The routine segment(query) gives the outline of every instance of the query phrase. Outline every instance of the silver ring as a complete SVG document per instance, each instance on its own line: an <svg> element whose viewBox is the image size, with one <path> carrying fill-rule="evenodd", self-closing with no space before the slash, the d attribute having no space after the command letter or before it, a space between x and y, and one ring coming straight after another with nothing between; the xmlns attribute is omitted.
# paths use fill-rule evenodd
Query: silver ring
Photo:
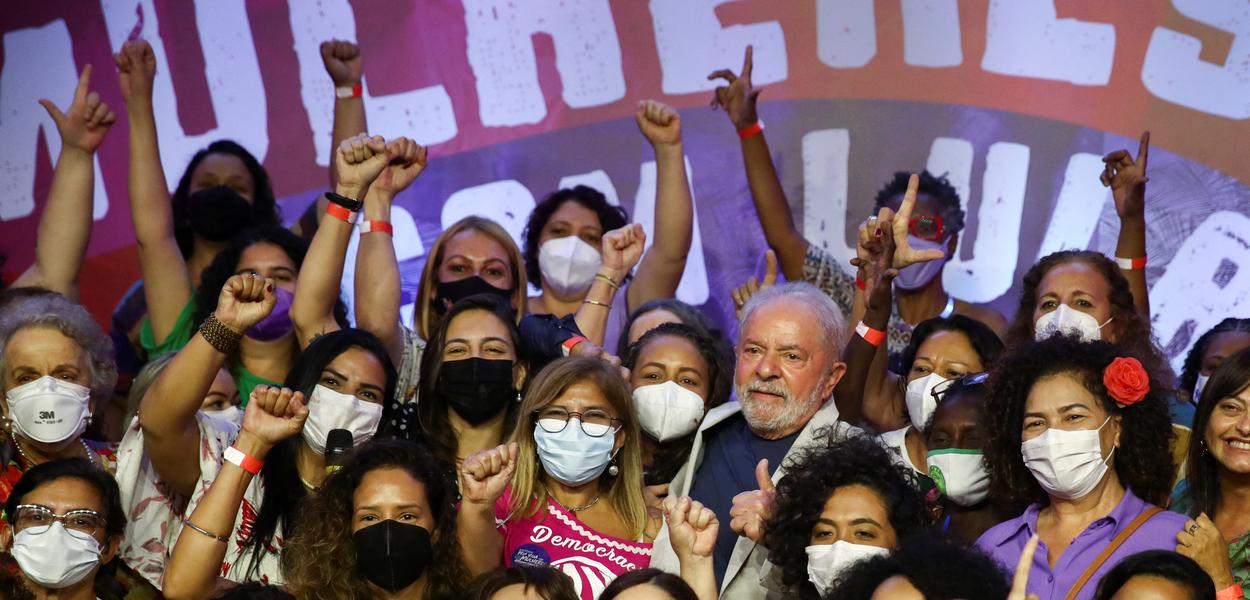
<svg viewBox="0 0 1250 600"><path fill-rule="evenodd" d="M1199 525L1197 523L1193 523L1188 529L1188 533L1192 535L1199 529Z"/></svg>

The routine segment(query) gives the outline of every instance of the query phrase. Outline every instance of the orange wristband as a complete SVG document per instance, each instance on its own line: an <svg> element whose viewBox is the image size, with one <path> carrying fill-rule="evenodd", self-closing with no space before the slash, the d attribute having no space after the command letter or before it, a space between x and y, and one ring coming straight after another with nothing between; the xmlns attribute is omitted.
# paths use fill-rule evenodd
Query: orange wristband
<svg viewBox="0 0 1250 600"><path fill-rule="evenodd" d="M367 220L360 226L361 234L376 232L385 233L393 236L393 226L389 221L381 220Z"/></svg>
<svg viewBox="0 0 1250 600"><path fill-rule="evenodd" d="M326 215L343 221L350 224L354 222L355 213L340 205L333 203L329 203L327 206L325 211Z"/></svg>
<svg viewBox="0 0 1250 600"><path fill-rule="evenodd" d="M233 446L227 448L223 455L223 459L227 462L234 464L244 470L254 475L258 475L263 467L263 461L250 456L244 453Z"/></svg>
<svg viewBox="0 0 1250 600"><path fill-rule="evenodd" d="M1216 600L1236 600L1244 597L1244 593L1239 584L1233 584L1233 585L1216 592Z"/></svg>
<svg viewBox="0 0 1250 600"><path fill-rule="evenodd" d="M749 138L762 133L763 129L762 121L758 120L750 125L749 125L738 130L739 137L743 139Z"/></svg>
<svg viewBox="0 0 1250 600"><path fill-rule="evenodd" d="M1120 268L1126 270L1134 270L1143 269L1147 263L1147 257L1143 256L1139 258L1127 258L1115 256L1115 261Z"/></svg>
<svg viewBox="0 0 1250 600"><path fill-rule="evenodd" d="M874 347L879 346L886 337L886 332L869 327L861 320L855 330L858 335Z"/></svg>
<svg viewBox="0 0 1250 600"><path fill-rule="evenodd" d="M335 93L337 98L360 98L363 94L363 88L361 83L357 83L349 87L337 87Z"/></svg>

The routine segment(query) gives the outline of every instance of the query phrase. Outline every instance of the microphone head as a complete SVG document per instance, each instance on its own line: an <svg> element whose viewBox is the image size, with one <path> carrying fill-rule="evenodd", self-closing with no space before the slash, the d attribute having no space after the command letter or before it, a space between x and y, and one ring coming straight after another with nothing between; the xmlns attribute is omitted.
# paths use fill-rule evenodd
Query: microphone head
<svg viewBox="0 0 1250 600"><path fill-rule="evenodd" d="M328 433L325 446L326 450L325 456L327 463L336 463L353 448L353 437L350 431L343 429L333 429Z"/></svg>

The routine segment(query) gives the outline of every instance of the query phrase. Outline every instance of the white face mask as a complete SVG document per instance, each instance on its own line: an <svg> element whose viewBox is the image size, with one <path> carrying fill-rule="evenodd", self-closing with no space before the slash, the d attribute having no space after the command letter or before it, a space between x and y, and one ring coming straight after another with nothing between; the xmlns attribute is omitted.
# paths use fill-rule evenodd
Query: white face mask
<svg viewBox="0 0 1250 600"><path fill-rule="evenodd" d="M244 412L235 404L224 409L216 410L201 410L204 414L214 418L226 421L241 426L243 419Z"/></svg>
<svg viewBox="0 0 1250 600"><path fill-rule="evenodd" d="M940 275L947 260L944 255L943 258L912 264L902 268L894 280L894 286L902 290L915 290L925 287L936 277ZM946 251L946 241L934 241L909 235L908 240L910 246L917 250L937 250Z"/></svg>
<svg viewBox="0 0 1250 600"><path fill-rule="evenodd" d="M1192 401L1195 405L1199 403L1203 389L1208 381L1209 376L1204 374L1198 374L1192 395Z"/></svg>
<svg viewBox="0 0 1250 600"><path fill-rule="evenodd" d="M49 376L44 376L36 380L11 389L6 393L11 420L19 433L34 441L47 444L57 444L76 438L86 429L89 412L90 388Z"/></svg>
<svg viewBox="0 0 1250 600"><path fill-rule="evenodd" d="M1058 308L1039 317L1035 324L1035 340L1043 340L1057 333L1065 335L1078 335L1082 341L1095 341L1101 339L1100 331L1113 317L1100 325L1092 315L1072 308L1066 304L1060 304Z"/></svg>
<svg viewBox="0 0 1250 600"><path fill-rule="evenodd" d="M541 245L539 253L539 266L545 280L544 285L550 285L555 293L561 296L576 296L588 291L602 263L602 258L599 251L576 236L567 236L549 240Z"/></svg>
<svg viewBox="0 0 1250 600"><path fill-rule="evenodd" d="M659 384L646 385L637 388L632 392L641 428L648 434L658 441L663 442L685 436L697 428L704 415L704 399L694 392L672 381L666 381Z"/></svg>
<svg viewBox="0 0 1250 600"><path fill-rule="evenodd" d="M922 431L936 409L937 402L931 391L939 384L948 380L935 373L930 373L929 375L910 381L906 387L905 399L911 423L917 431Z"/></svg>
<svg viewBox="0 0 1250 600"><path fill-rule="evenodd" d="M1049 494L1058 498L1070 500L1084 497L1104 478L1111 455L1103 457L1101 448L1100 431L1110 421L1110 416L1098 429L1073 431L1051 428L1035 438L1022 442L1021 449L1025 464L1040 484Z"/></svg>
<svg viewBox="0 0 1250 600"><path fill-rule="evenodd" d="M879 556L889 555L889 548L851 543L840 540L832 544L806 546L808 561L807 568L809 579L815 586L822 597L827 596L836 581L858 562Z"/></svg>
<svg viewBox="0 0 1250 600"><path fill-rule="evenodd" d="M68 531L59 521L49 526L28 528L16 533L11 551L12 555L25 575L43 587L51 589L62 589L81 582L100 564L100 546L96 539L81 533Z"/></svg>
<svg viewBox="0 0 1250 600"><path fill-rule="evenodd" d="M982 460L983 454L980 450L950 448L930 451L927 456L928 469L930 478L934 480L940 492L957 505L965 507L975 506L986 499L989 489L989 479L987 471Z"/></svg>
<svg viewBox="0 0 1250 600"><path fill-rule="evenodd" d="M382 405L359 399L352 395L337 392L321 385L317 385L311 394L308 405L309 415L302 432L305 442L318 454L324 455L327 436L333 429L344 429L352 433L353 444L357 446L370 440L376 432L382 416Z"/></svg>

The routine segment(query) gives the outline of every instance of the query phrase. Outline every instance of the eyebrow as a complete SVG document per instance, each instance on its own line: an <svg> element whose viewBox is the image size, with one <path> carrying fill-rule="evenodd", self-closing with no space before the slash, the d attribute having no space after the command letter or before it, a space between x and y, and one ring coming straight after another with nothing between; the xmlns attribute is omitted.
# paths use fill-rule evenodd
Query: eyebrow
<svg viewBox="0 0 1250 600"><path fill-rule="evenodd" d="M1078 408L1089 409L1084 403L1075 403L1061 406L1056 412L1062 414ZM1026 418L1031 417L1045 417L1044 413L1034 411L1036 412L1028 412L1024 415Z"/></svg>
<svg viewBox="0 0 1250 600"><path fill-rule="evenodd" d="M490 336L488 337L481 338L480 342L483 344L490 342L498 342L508 344L510 347L511 343L510 340L495 336ZM470 341L465 338L453 338L445 341L444 344L449 345L453 343L460 343L470 345Z"/></svg>
<svg viewBox="0 0 1250 600"><path fill-rule="evenodd" d="M392 507L396 510L415 510L423 513L423 508L420 504L410 503ZM380 511L382 507L375 505L365 505L357 508L355 512L368 511Z"/></svg>

